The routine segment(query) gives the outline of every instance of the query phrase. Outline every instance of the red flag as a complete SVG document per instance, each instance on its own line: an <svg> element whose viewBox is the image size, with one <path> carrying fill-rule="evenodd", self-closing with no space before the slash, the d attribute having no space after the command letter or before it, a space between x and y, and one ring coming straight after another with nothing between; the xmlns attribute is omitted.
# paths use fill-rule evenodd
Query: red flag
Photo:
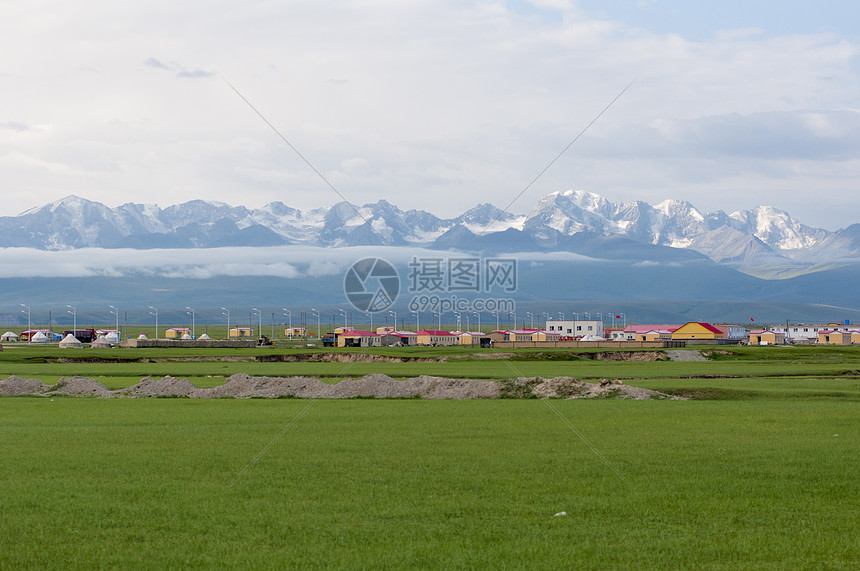
<svg viewBox="0 0 860 571"><path fill-rule="evenodd" d="M619 319L622 317L619 315L614 316L617 318L615 319Z"/></svg>
<svg viewBox="0 0 860 571"><path fill-rule="evenodd" d="M754 318L752 317L749 319L753 322L754 322Z"/></svg>

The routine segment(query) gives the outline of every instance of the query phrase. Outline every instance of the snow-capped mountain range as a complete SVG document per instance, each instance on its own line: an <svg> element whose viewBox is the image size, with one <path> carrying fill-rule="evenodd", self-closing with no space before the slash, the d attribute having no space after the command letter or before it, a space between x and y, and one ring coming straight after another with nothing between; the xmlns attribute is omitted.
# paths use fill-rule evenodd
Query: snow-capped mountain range
<svg viewBox="0 0 860 571"><path fill-rule="evenodd" d="M114 208L73 196L9 217L0 217L0 246L60 250L82 248L210 248L224 246L262 246L294 244L334 247L365 245L417 246L472 251L516 251L561 249L577 251L587 237L592 248L602 239L623 239L634 248L643 245L694 250L720 263L741 266L761 263L860 258L860 223L834 232L806 226L782 210L767 206L728 214L722 211L703 213L686 201L668 200L652 206L644 202L612 202L599 195L579 190L552 193L542 198L527 215L507 213L490 204L481 204L454 218L444 219L423 210L402 210L384 200L356 207L345 202L304 212L277 201L258 209L200 200L162 208L152 205L128 203Z"/></svg>

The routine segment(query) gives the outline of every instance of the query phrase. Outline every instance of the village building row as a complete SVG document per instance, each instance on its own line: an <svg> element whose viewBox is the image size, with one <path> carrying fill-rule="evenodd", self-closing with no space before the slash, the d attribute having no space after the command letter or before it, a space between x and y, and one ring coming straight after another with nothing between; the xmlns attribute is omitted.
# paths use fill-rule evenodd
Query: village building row
<svg viewBox="0 0 860 571"><path fill-rule="evenodd" d="M717 344L745 343L752 345L774 345L804 343L839 345L860 344L860 329L852 329L848 323L832 323L817 325L776 326L765 329L748 330L740 325L713 324L705 322L689 322L682 324L633 324L617 328L607 328L602 320L558 320L548 319L544 329L524 328L486 332L474 331L449 331L428 329L417 331L398 331L391 325L377 327L374 331L356 329L352 327L338 327L321 338L324 345L343 347L402 346L440 346L457 345L487 347L500 342L529 343L627 341L651 343L674 342ZM7 332L0 336L0 341L45 343L61 341L70 337L84 343L91 343L101 338L110 343L119 343L120 332L115 330L84 330L66 331L61 335L47 329L30 329L18 334ZM165 329L165 339L193 339L193 332L184 326ZM229 328L228 339L249 339L254 337L254 328L237 326ZM304 327L291 327L284 330L284 336L290 338L308 338L308 330ZM209 339L204 333L199 339Z"/></svg>

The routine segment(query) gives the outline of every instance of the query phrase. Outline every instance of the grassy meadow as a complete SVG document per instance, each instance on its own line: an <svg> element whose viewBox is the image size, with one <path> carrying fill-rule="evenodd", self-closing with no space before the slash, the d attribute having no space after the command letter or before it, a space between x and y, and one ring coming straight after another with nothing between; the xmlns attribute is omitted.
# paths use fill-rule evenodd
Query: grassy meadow
<svg viewBox="0 0 860 571"><path fill-rule="evenodd" d="M375 371L398 377L431 374L498 379L524 375L624 378L626 383L688 395L692 400L403 400L189 399L0 398L0 568L563 568L846 569L860 566L860 463L860 352L855 348L796 347L738 348L705 362L597 362L564 352L518 351L507 359L482 359L467 352L445 362L365 363L258 363L252 358L264 350L78 350L76 363L57 362L68 350L7 347L0 354L0 378L15 375L50 382L61 376L87 375L115 388L136 383L141 376L169 374L215 385L229 374L356 376ZM415 356L441 355L446 351L412 351ZM187 361L202 356L239 359ZM93 353L108 362L85 361Z"/></svg>

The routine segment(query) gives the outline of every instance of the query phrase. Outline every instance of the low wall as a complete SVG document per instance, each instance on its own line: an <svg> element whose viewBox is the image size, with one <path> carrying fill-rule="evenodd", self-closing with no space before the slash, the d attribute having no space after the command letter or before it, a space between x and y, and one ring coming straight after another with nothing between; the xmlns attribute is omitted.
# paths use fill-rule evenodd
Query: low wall
<svg viewBox="0 0 860 571"><path fill-rule="evenodd" d="M119 346L129 348L252 348L257 346L255 340L232 340L202 339L190 340L164 339L129 339L121 342Z"/></svg>
<svg viewBox="0 0 860 571"><path fill-rule="evenodd" d="M531 341L496 341L492 346L497 349L534 348L600 348L623 349L655 348L678 347L685 347L684 341L554 341L539 342Z"/></svg>
<svg viewBox="0 0 860 571"><path fill-rule="evenodd" d="M739 344L743 340L737 339L690 339L685 341L688 346L693 345L735 345Z"/></svg>

